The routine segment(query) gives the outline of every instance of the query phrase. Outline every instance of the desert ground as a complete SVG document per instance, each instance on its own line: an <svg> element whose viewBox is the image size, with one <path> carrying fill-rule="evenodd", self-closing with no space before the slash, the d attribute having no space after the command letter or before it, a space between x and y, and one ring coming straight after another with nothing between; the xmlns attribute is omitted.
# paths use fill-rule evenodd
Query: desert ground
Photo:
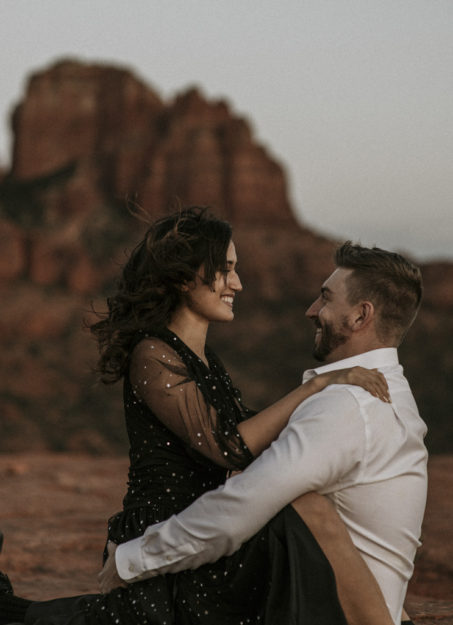
<svg viewBox="0 0 453 625"><path fill-rule="evenodd" d="M17 593L33 599L42 599L97 591L96 575L100 568L108 517L120 509L126 486L128 461L126 457L98 457L70 454L0 454L0 527L6 538L0 561L0 569L8 572ZM453 624L453 456L433 456L430 461L430 488L422 539L423 543L417 558L414 576L409 588L407 604L416 625Z"/></svg>

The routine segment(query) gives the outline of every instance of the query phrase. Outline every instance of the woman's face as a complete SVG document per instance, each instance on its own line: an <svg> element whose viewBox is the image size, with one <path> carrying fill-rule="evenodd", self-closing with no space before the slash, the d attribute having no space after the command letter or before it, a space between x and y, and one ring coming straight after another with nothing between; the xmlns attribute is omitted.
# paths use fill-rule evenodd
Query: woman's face
<svg viewBox="0 0 453 625"><path fill-rule="evenodd" d="M200 268L199 275L193 284L187 287L185 305L191 313L208 322L213 321L230 321L234 319L234 314L233 310L235 297L242 289L242 285L236 270L237 258L234 243L230 240L226 255L226 265L224 270L216 272L216 278L212 286L208 285L203 282L203 267Z"/></svg>

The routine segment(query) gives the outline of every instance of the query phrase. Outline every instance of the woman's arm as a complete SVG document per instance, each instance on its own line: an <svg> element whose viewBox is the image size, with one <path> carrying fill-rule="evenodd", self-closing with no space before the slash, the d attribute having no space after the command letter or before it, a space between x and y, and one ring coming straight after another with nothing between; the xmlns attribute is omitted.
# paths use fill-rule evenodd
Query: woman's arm
<svg viewBox="0 0 453 625"><path fill-rule="evenodd" d="M383 401L389 402L388 386L383 375L375 369L371 370L356 366L349 369L342 369L318 375L292 391L269 407L261 411L238 425L238 429L244 441L254 456L257 456L275 440L286 425L292 412L306 399L315 393L322 391L327 386L333 384L349 384L361 386Z"/></svg>
<svg viewBox="0 0 453 625"><path fill-rule="evenodd" d="M141 341L135 348L131 357L129 376L136 398L137 403L147 407L160 422L177 436L184 444L225 469L243 469L253 460L253 456L243 441L236 424L240 421L240 407L237 406L235 396L230 397L231 401L222 401L229 398L222 395L218 410L210 403L201 390L203 380L193 377L180 356L162 340L157 338L149 338Z"/></svg>
<svg viewBox="0 0 453 625"><path fill-rule="evenodd" d="M378 397L384 398L387 391L385 379L380 373L359 367L325 373L300 386L265 410L239 423L236 413L227 418L225 405L221 421L215 408L206 401L196 381L192 379L180 357L160 339L146 339L139 343L132 354L130 370L130 379L138 399L146 404L160 421L189 446L215 463L228 469L243 469L278 437L292 413L303 400L331 384L359 384Z"/></svg>

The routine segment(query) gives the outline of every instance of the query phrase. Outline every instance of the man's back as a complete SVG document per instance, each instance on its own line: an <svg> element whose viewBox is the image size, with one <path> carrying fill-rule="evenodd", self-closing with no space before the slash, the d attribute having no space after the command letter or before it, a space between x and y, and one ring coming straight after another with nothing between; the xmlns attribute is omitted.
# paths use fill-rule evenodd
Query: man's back
<svg viewBox="0 0 453 625"><path fill-rule="evenodd" d="M380 367L387 379L393 404L387 405L375 399L358 387L353 386L332 388L331 392L336 395L340 392L348 392L353 395L359 406L365 435L363 459L343 483L322 490L332 501L346 525L355 545L360 551L381 586L388 603L393 606L402 605L407 585L413 570L413 559L418 546L426 500L427 475L426 468L427 453L423 443L426 427L420 417L413 397L400 365Z"/></svg>

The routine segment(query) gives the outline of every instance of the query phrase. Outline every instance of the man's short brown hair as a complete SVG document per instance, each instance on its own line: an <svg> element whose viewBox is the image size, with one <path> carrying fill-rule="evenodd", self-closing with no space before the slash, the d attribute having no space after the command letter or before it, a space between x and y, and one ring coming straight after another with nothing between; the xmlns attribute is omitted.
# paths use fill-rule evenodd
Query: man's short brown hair
<svg viewBox="0 0 453 625"><path fill-rule="evenodd" d="M420 305L422 294L422 281L420 269L399 254L387 251L376 247L368 248L347 241L336 250L335 258L336 266L353 270L347 281L348 298L349 303L353 305L366 300L373 304L377 313L376 331L380 339L384 341L394 340L399 344L414 320Z"/></svg>

